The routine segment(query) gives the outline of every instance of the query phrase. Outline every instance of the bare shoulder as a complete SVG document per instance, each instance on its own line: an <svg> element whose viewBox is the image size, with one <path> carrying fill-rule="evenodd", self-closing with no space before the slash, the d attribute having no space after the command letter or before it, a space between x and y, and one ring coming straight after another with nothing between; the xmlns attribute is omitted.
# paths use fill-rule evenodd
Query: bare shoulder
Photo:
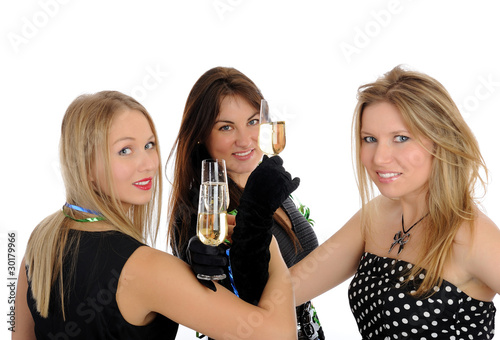
<svg viewBox="0 0 500 340"><path fill-rule="evenodd" d="M476 216L471 228L471 224L465 221L456 234L455 239L456 244L470 250L482 245L485 241L487 243L500 241L500 230L496 224L484 213L478 209L476 209ZM500 248L500 244L496 246Z"/></svg>
<svg viewBox="0 0 500 340"><path fill-rule="evenodd" d="M478 209L477 212L477 217L475 223L476 229L480 229L482 233L483 232L493 232L497 233L500 232L500 230L496 224L484 213Z"/></svg>
<svg viewBox="0 0 500 340"><path fill-rule="evenodd" d="M134 251L125 264L120 275L116 296L119 308L122 315L129 323L136 325L144 325L151 321L157 311L155 307L156 302L160 299L164 301L165 305L169 305L176 293L182 291L182 285L174 278L187 278L194 277L188 266L181 260L165 252L146 246L141 246Z"/></svg>
<svg viewBox="0 0 500 340"><path fill-rule="evenodd" d="M474 225L472 232L472 248L473 252L484 255L493 255L500 260L500 258L496 255L500 255L500 230L496 224L487 216L482 212L478 210Z"/></svg>
<svg viewBox="0 0 500 340"><path fill-rule="evenodd" d="M163 251L147 246L141 246L133 253L127 261L119 279L125 283L132 278L137 281L149 282L156 277L166 274L174 273L182 275L187 274L192 276L192 272L190 268L185 262L174 256Z"/></svg>
<svg viewBox="0 0 500 340"><path fill-rule="evenodd" d="M495 294L500 293L500 230L496 224L482 212L478 210L472 228L468 223L464 223L457 233L454 246L454 253L461 263L462 268L471 276L487 297L491 297Z"/></svg>
<svg viewBox="0 0 500 340"><path fill-rule="evenodd" d="M134 269L140 271L147 271L149 267L160 264L159 262L167 261L170 259L175 262L177 259L171 255L162 251L156 249L148 246L141 246L132 254L126 264L129 269Z"/></svg>

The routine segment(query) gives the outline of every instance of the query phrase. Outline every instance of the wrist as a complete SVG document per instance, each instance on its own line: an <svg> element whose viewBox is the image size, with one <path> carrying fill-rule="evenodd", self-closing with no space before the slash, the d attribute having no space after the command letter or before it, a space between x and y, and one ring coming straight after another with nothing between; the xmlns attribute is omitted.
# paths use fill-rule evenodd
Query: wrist
<svg viewBox="0 0 500 340"><path fill-rule="evenodd" d="M268 218L272 218L274 213L277 208L275 209L268 204L261 204L253 201L249 202L245 200L240 200L240 203L238 207L238 213L236 216L240 215L244 215L248 217L254 216L256 218L264 219Z"/></svg>

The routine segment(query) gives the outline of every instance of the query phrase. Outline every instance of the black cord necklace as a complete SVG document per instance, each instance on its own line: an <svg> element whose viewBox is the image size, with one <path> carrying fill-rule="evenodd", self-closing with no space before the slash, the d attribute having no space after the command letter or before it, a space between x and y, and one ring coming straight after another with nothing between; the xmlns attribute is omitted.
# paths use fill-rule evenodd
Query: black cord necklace
<svg viewBox="0 0 500 340"><path fill-rule="evenodd" d="M430 213L428 213L425 215L411 226L407 231L405 231L404 222L404 218L402 214L402 231L398 231L394 236L394 240L390 247L388 253L390 253L396 244L399 244L399 249L397 254L399 255L403 250L404 249L404 245L409 241L411 235L409 232L420 222Z"/></svg>

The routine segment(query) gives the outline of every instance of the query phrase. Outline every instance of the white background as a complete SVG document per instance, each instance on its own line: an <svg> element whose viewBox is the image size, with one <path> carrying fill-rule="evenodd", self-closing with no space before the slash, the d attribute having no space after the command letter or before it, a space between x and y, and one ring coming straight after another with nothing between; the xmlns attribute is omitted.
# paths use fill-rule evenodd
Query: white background
<svg viewBox="0 0 500 340"><path fill-rule="evenodd" d="M275 100L282 109L287 122L287 147L282 154L287 170L301 178L301 185L296 194L300 200L311 208L316 232L321 243L334 233L360 206L351 162L350 127L358 86L374 80L398 64L407 64L438 79L449 91L459 106L478 139L491 174L489 188L482 205L493 220L500 224L500 164L497 151L500 95L499 42L500 22L495 1L306 1L221 0L173 1L81 1L43 0L3 1L0 5L1 47L0 82L1 110L0 115L1 179L0 210L0 258L6 259L0 266L0 300L3 306L0 318L0 338L10 337L7 327L8 312L7 231L16 231L18 267L31 231L41 219L60 208L64 202L64 191L58 168L58 143L61 120L68 105L79 94L104 90L118 90L134 96L150 111L156 123L161 142L163 162L165 162L177 132L185 101L191 87L201 74L215 66L233 66L253 79L267 98ZM348 306L346 283L314 300L328 339L360 339L359 334ZM194 332L181 327L178 339L194 339ZM164 248L165 226L158 248ZM165 196L170 188L167 182Z"/></svg>

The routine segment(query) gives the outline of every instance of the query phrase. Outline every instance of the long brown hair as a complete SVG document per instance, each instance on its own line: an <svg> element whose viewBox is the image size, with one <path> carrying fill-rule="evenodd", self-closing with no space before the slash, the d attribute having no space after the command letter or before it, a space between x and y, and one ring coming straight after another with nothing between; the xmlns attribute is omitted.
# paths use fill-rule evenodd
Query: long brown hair
<svg viewBox="0 0 500 340"><path fill-rule="evenodd" d="M193 188L198 188L200 184L201 161L211 157L204 144L211 132L219 113L222 101L229 96L240 96L259 112L262 96L261 92L251 79L236 69L227 67L215 67L204 73L197 81L191 90L186 102L180 128L176 139L167 161L167 165L175 157L172 186L169 202L169 229L168 233L170 245L174 253L179 256L187 244L187 240L192 214L196 215L197 209L196 197L192 197ZM229 212L237 207L243 190L236 183L229 179L230 203ZM288 234L295 240L295 236L291 230L285 227ZM281 226L285 225L283 221L275 216Z"/></svg>
<svg viewBox="0 0 500 340"><path fill-rule="evenodd" d="M399 65L374 82L361 86L358 92L358 100L353 120L353 134L358 186L362 200L364 229L368 228L370 214L364 207L373 196L373 184L360 158L361 132L361 120L364 108L372 104L385 101L397 107L412 134L431 140L434 146L429 152L434 156L426 200L429 216L427 220L428 226L420 254L409 276L417 277L425 268L427 274L415 294L419 296L431 293L434 286L440 283L445 263L451 255L453 241L460 226L467 221L473 227L476 203L475 186L478 181L485 190L486 182L479 173L482 169L487 180L487 170L476 139L446 89L436 80L425 74L407 70Z"/></svg>
<svg viewBox="0 0 500 340"><path fill-rule="evenodd" d="M113 188L113 179L109 165L108 134L114 116L120 109L127 108L140 111L148 121L156 141L156 150L160 158L158 138L154 124L146 109L131 97L115 91L104 91L93 94L79 96L69 106L63 119L60 143L60 161L66 192L66 199L68 203L84 207L101 213L105 218L103 223L144 243L149 239L154 243L158 231L161 209L162 171L159 164L158 173L154 178L152 201L145 205L133 205L126 211L111 189L109 196L91 181L89 176L95 168L96 158L103 159L109 188ZM64 304L65 288L70 283L62 274L62 264L67 255L64 251L79 246L78 233L74 234L76 239L69 238L69 221L62 212L58 211L45 219L35 228L28 242L25 260L28 267L28 279L31 283L31 288L38 312L45 318L48 314L51 289L57 279L60 287L61 305L64 317ZM68 209L67 214L72 215L72 211Z"/></svg>

